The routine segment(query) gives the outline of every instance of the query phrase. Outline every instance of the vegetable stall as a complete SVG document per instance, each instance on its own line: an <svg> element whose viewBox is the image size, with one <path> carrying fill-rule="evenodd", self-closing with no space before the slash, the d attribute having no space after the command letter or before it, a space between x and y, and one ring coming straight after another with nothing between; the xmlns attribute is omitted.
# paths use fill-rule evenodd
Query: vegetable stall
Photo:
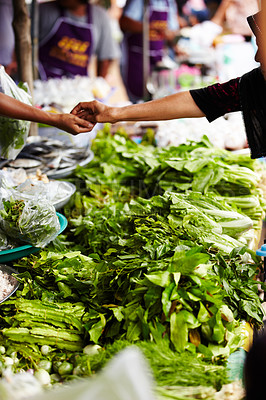
<svg viewBox="0 0 266 400"><path fill-rule="evenodd" d="M235 398L243 398L241 371L246 344L250 338L247 326L252 330L259 330L263 324L262 294L266 285L259 280L263 269L262 259L256 255L266 204L261 184L265 174L264 164L245 155L215 148L204 135L199 143L191 141L179 146L155 147L153 138L144 135L142 143L137 144L129 138L125 130L121 129L112 134L109 126L105 125L92 142L93 160L86 166L78 166L68 179L78 189L61 211L69 224L62 233L37 252L12 262L12 266L17 270L18 290L0 307L1 329L1 363L2 379L0 389L10 396L6 379L23 371L33 374L49 392L54 386L70 384L73 380L95 376L121 350L134 345L139 348L150 365L155 382L155 399L227 398L225 388L236 383ZM230 363L234 355L242 362L237 375L233 376Z"/></svg>

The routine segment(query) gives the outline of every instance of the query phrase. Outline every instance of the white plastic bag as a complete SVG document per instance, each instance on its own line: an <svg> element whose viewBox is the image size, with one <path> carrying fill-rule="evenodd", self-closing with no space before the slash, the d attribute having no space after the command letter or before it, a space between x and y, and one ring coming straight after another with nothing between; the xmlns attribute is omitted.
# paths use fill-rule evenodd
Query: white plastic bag
<svg viewBox="0 0 266 400"><path fill-rule="evenodd" d="M33 396L28 399L33 400L87 400L155 400L155 394L154 392L155 386L151 371L146 360L140 350L135 346L130 346L120 352L109 361L104 369L97 375L92 378L82 379L76 382L69 383L63 387L49 390L43 394L37 396Z"/></svg>
<svg viewBox="0 0 266 400"><path fill-rule="evenodd" d="M0 156L7 159L15 159L21 150L24 146L29 133L30 125L30 121L19 120L6 117L0 115ZM18 87L10 76L5 72L5 68L0 64L0 92L1 92L20 101L29 105L31 105L31 97L27 91L27 85L23 84L21 89L19 86ZM0 112L1 115L1 109Z"/></svg>
<svg viewBox="0 0 266 400"><path fill-rule="evenodd" d="M22 193L18 190L5 186L4 178L2 178L0 190L0 232L5 234L9 244L17 244L26 243L38 247L43 248L50 242L56 238L60 230L60 223L55 208L49 200L36 193L36 195L32 194Z"/></svg>

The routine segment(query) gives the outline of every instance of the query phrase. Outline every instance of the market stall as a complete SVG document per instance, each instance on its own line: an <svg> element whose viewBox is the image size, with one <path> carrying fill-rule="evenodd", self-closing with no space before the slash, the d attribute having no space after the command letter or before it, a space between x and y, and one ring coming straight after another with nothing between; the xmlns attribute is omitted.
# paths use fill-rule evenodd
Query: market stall
<svg viewBox="0 0 266 400"><path fill-rule="evenodd" d="M243 370L245 355L252 343L253 332L262 329L265 314L263 308L265 285L263 281L264 263L256 251L260 247L262 226L266 208L266 198L263 189L266 172L264 161L251 159L248 151L230 151L245 148L242 124L228 117L213 128L221 135L228 129L228 137L224 134L222 143L199 121L193 126L186 121L142 124L99 125L93 133L74 138L62 132L40 125L38 137L25 138L14 157L6 157L0 171L0 256L3 291L0 300L0 393L6 400L27 398L40 399L80 398L131 399L244 399ZM106 81L78 77L72 80L35 81L35 103L53 112L68 111L80 100L86 85L86 97L108 100L113 91ZM230 137L231 129L240 134L238 142ZM185 134L174 142L180 130ZM183 82L189 82L187 74Z"/></svg>

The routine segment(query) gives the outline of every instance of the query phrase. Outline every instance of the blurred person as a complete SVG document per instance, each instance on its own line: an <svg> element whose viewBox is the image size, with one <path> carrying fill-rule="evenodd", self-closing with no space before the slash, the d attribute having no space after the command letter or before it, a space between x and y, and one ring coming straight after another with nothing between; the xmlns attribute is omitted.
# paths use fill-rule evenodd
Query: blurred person
<svg viewBox="0 0 266 400"><path fill-rule="evenodd" d="M223 18L220 22L229 33L242 35L248 40L252 37L252 32L249 26L246 21L247 16L255 14L259 11L259 4L258 0L222 0L216 12L217 14L220 8L224 8L224 14Z"/></svg>
<svg viewBox="0 0 266 400"><path fill-rule="evenodd" d="M120 18L122 14L122 7L120 7L117 1L118 0L110 0L110 6L107 10L109 16L113 34L114 39L119 43L120 43L123 37L123 34L120 27L119 22Z"/></svg>
<svg viewBox="0 0 266 400"><path fill-rule="evenodd" d="M55 0L39 4L39 71L41 79L45 80L49 78L59 78L63 76L72 77L76 75L88 75L88 69L92 56L97 56L96 76L106 77L112 61L120 57L119 47L113 38L111 26L108 15L106 10L100 6L94 4L90 4L87 0Z"/></svg>
<svg viewBox="0 0 266 400"><path fill-rule="evenodd" d="M184 22L183 26L193 26L196 24L210 19L210 13L204 1L205 0L176 0L177 2L178 10L178 14L179 24L183 24L182 23L181 21L185 21Z"/></svg>
<svg viewBox="0 0 266 400"><path fill-rule="evenodd" d="M222 84L218 83L199 89L195 89L181 92L141 104L137 104L121 107L111 107L97 101L79 103L72 111L72 113L88 120L93 124L106 122L113 123L121 121L152 121L176 119L181 118L206 117L210 123L219 117L231 112L242 111L245 128L252 158L266 157L266 61L262 55L262 49L261 12L248 17L248 22L256 38L258 49L255 57L256 61L260 63L260 67L256 68L240 77L231 80Z"/></svg>
<svg viewBox="0 0 266 400"><path fill-rule="evenodd" d="M12 0L0 0L0 64L4 66L7 73L14 79L17 77L17 64L15 54L15 37L12 24L13 20L13 5Z"/></svg>
<svg viewBox="0 0 266 400"><path fill-rule="evenodd" d="M205 2L207 9L208 7L209 13L210 18L212 18L217 10L217 9L219 6L222 0L205 0L203 1Z"/></svg>
<svg viewBox="0 0 266 400"><path fill-rule="evenodd" d="M127 0L120 21L120 26L124 35L122 43L122 58L121 63L122 77L130 100L134 103L142 99L144 95L143 68L143 36L144 0ZM150 73L158 62L162 60L164 53L165 46L171 45L179 31L179 26L177 16L177 8L175 0L148 0L149 34L149 61Z"/></svg>

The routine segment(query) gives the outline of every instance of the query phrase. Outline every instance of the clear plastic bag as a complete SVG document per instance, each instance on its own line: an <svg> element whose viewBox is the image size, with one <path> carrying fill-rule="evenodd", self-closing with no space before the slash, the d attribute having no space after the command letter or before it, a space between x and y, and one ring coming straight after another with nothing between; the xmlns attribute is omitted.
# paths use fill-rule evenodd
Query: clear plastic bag
<svg viewBox="0 0 266 400"><path fill-rule="evenodd" d="M8 188L3 185L3 179L0 191L0 229L6 236L9 243L26 243L40 248L45 247L48 243L56 238L60 230L60 223L54 207L50 201L40 196L35 196L24 194L13 188Z"/></svg>
<svg viewBox="0 0 266 400"><path fill-rule="evenodd" d="M76 382L69 383L63 387L54 389L32 397L31 400L85 400L155 400L155 386L152 374L149 365L141 352L136 346L130 346L117 354L106 366L100 373L92 378L82 379Z"/></svg>
<svg viewBox="0 0 266 400"><path fill-rule="evenodd" d="M30 125L29 121L20 120L7 117L0 115L0 156L7 159L15 159L21 150L24 146L29 133ZM22 88L16 85L12 78L5 72L5 68L0 65L0 92L1 92L22 102L31 105L32 103L30 94L26 91L28 91L27 85L23 83Z"/></svg>

